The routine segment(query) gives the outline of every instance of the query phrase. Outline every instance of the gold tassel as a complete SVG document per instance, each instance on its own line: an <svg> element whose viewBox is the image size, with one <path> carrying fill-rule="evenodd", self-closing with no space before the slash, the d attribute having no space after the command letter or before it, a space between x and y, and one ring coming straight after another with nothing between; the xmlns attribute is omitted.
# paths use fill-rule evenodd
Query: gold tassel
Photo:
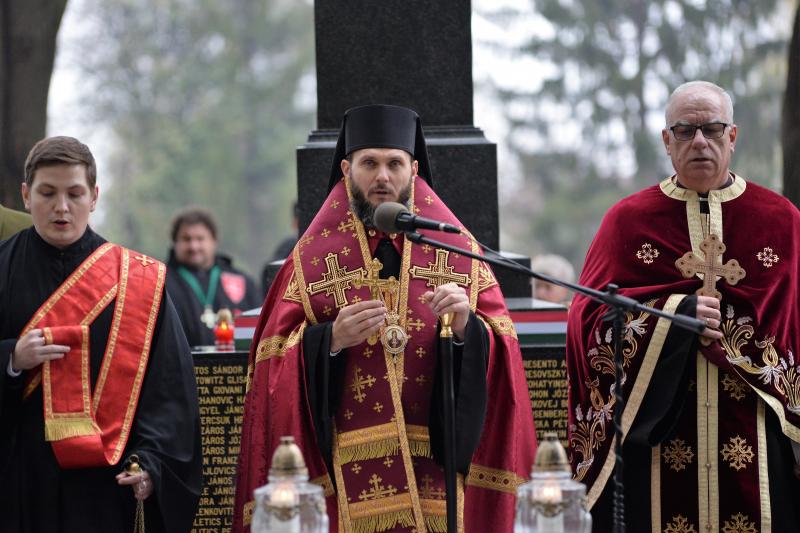
<svg viewBox="0 0 800 533"><path fill-rule="evenodd" d="M100 433L100 430L92 419L83 417L77 418L54 419L45 421L45 441L56 441L74 437L93 435Z"/></svg>
<svg viewBox="0 0 800 533"><path fill-rule="evenodd" d="M427 530L434 533L447 533L447 519L446 515L430 515L426 514L424 518Z"/></svg>
<svg viewBox="0 0 800 533"><path fill-rule="evenodd" d="M412 509L406 509L404 510L351 520L352 533L373 533L385 531L395 528L398 524L403 527L413 527L415 523Z"/></svg>
<svg viewBox="0 0 800 533"><path fill-rule="evenodd" d="M134 526L134 533L145 533L144 507L142 500L137 500L137 505Z"/></svg>
<svg viewBox="0 0 800 533"><path fill-rule="evenodd" d="M360 444L339 448L339 457L342 464L346 464L351 462L397 455L399 451L399 440L395 437L365 444Z"/></svg>
<svg viewBox="0 0 800 533"><path fill-rule="evenodd" d="M431 459L433 458L429 441L409 440L409 444L410 454L415 457L425 457Z"/></svg>

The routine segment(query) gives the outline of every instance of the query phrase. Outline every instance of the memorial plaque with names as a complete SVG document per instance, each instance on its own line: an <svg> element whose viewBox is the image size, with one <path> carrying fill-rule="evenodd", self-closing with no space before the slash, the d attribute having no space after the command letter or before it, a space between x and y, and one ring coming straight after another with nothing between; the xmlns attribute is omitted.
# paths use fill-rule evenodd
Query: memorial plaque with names
<svg viewBox="0 0 800 533"><path fill-rule="evenodd" d="M564 446L567 447L568 402L567 391L565 350L564 346L556 347L542 346L538 347L524 346L523 350L523 363L530 396L537 434L537 439L541 440L546 431L555 431Z"/></svg>
<svg viewBox="0 0 800 533"><path fill-rule="evenodd" d="M229 532L232 526L236 469L240 445L241 426L244 407L247 370L247 352L201 352L193 354L195 366L201 424L203 467L203 486L198 511L195 517L192 531L196 533Z"/></svg>
<svg viewBox="0 0 800 533"><path fill-rule="evenodd" d="M506 300L522 350L523 364L536 426L537 438L541 440L545 431L555 431L564 446L567 447L568 405L565 356L567 308L563 306L529 298L507 298Z"/></svg>

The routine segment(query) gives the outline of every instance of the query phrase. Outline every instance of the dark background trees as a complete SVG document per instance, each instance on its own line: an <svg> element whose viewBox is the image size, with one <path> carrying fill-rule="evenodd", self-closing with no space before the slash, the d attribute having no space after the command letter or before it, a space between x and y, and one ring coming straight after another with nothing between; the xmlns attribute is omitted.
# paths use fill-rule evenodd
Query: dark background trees
<svg viewBox="0 0 800 533"><path fill-rule="evenodd" d="M796 206L800 207L800 5L795 15L792 35L788 53L788 68L786 86L783 101L782 130L783 166L783 192Z"/></svg>
<svg viewBox="0 0 800 533"><path fill-rule="evenodd" d="M167 255L170 219L176 210L192 203L210 208L220 221L220 249L234 256L240 266L255 274L278 242L291 231L291 203L295 194L295 149L312 129L314 102L303 102L304 95L313 94L313 16L310 2L280 0L83 0L80 19L90 28L71 45L72 64L79 69L84 86L79 106L85 120L104 128L99 144L107 146L107 167L102 169L105 191L101 204L105 211L101 229L106 237L161 258Z"/></svg>
<svg viewBox="0 0 800 533"><path fill-rule="evenodd" d="M789 32L787 21L795 4L777 0L605 0L535 0L527 10L513 9L492 10L482 15L511 35L524 35L517 43L491 42L496 54L514 59L529 75L511 85L496 77L491 80L496 97L500 99L509 128L506 142L518 163L520 178L509 196L502 225L519 251L530 254L546 252L566 255L578 268L605 210L624 195L659 181L673 171L663 149L660 132L664 125L663 111L670 90L691 79L708 79L730 90L735 102L735 120L740 127L733 167L741 175L777 190L781 189L780 132L781 113L780 106L786 72L786 48Z"/></svg>
<svg viewBox="0 0 800 533"><path fill-rule="evenodd" d="M538 0L527 8L496 8L494 2L475 0L476 18L496 27L498 39L487 40L485 31L475 31L477 58L490 56L489 83L478 88L478 94L489 95L503 125L486 127L496 116L475 111L478 125L498 133L492 139L501 143L502 247L528 254L554 252L567 256L578 267L605 210L623 195L658 181L672 170L659 142L668 91L685 80L704 77L731 90L740 131L733 167L740 173L800 201L800 92L800 29L796 20L790 48L791 22L798 5L791 0L606 0ZM168 221L176 208L193 203L212 207L222 222L222 246L254 273L289 228L291 201L295 193L295 148L314 126L313 26L311 1L273 0L70 0L71 21L82 30L58 50L65 69L77 73L68 89L82 97L69 112L71 120L100 156L101 211L94 221L108 237L162 258L167 253ZM67 0L0 3L0 202L20 207L19 185L25 153L44 133L48 89L58 27ZM50 110L63 124L64 106Z"/></svg>
<svg viewBox="0 0 800 533"><path fill-rule="evenodd" d="M3 0L0 4L0 204L21 209L20 184L23 178L24 160L32 145L44 136L46 128L48 94L56 49L56 38L67 0Z"/></svg>

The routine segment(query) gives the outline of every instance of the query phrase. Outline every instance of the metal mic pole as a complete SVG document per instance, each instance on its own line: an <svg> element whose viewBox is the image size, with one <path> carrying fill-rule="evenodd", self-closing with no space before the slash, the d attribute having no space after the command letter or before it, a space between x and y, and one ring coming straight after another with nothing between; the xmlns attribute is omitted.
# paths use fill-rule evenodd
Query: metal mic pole
<svg viewBox="0 0 800 533"><path fill-rule="evenodd" d="M446 497L447 523L447 533L456 533L457 527L457 499L455 454L456 450L454 405L453 358L453 332L451 326L454 317L452 313L446 313L440 317L441 324L439 350L442 368L443 389L444 427L444 462Z"/></svg>

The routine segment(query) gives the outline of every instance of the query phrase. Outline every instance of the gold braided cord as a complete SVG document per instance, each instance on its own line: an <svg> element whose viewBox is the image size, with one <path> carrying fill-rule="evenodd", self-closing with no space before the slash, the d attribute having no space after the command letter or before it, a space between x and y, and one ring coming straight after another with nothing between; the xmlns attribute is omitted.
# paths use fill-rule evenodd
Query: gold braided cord
<svg viewBox="0 0 800 533"><path fill-rule="evenodd" d="M144 505L143 500L137 500L136 512L134 526L134 533L145 533Z"/></svg>

